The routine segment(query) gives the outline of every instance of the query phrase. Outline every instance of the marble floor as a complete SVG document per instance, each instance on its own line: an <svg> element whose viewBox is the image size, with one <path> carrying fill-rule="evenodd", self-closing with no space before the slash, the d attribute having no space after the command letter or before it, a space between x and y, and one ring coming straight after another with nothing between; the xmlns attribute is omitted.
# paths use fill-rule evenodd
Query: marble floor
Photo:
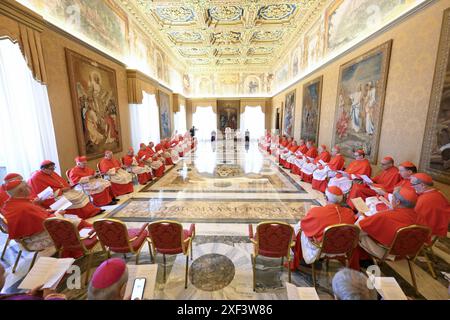
<svg viewBox="0 0 450 320"><path fill-rule="evenodd" d="M191 222L196 224L196 236L193 246L193 259L189 261L188 288L184 290L185 258L181 255L168 258L166 262L167 278L163 280L162 256L155 257L158 269L155 291L155 299L287 299L285 284L288 278L287 270L281 267L280 259L258 258L256 266L256 293L252 287L253 274L250 256L254 249L248 238L248 224L255 224L267 220L278 220L293 224L297 223L311 207L324 204L323 195L276 164L274 158L260 152L255 141L247 145L230 141L220 141L215 143L200 143L195 151L187 155L176 165L170 168L164 177L145 186L136 186L133 194L121 197L119 205L108 207L104 214L95 218L110 217L124 221L129 227L140 227L142 223L162 219L178 220L188 229ZM419 290L418 294L414 290L407 265L403 262L388 263L381 268L382 275L395 277L406 294L413 299L448 299L448 283L441 271L450 273L450 242L448 238L436 244L433 260L438 278L433 280L424 260L418 259L414 262ZM319 263L316 267L318 271L318 294L321 299L332 299L331 284L332 275L342 266L332 261L327 269ZM3 292L14 292L27 271L32 257L26 254L21 260L16 274L9 273ZM298 286L312 286L311 268L301 267L292 276L292 282ZM69 290L63 282L58 289L72 299L85 299L87 289ZM10 271L19 247L12 242L7 250L3 263ZM151 264L148 249L145 245L141 255L141 264ZM99 247L94 257L94 267L106 258ZM86 272L86 259L81 259L75 263ZM128 264L135 264L134 257L127 256ZM5 236L0 234L0 246L4 244ZM42 255L52 255L51 249Z"/></svg>

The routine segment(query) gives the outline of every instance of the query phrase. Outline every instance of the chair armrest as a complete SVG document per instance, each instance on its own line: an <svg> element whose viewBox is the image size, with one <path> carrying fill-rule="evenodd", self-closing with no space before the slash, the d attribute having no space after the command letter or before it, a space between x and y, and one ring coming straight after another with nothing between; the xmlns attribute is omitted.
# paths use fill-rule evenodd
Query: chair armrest
<svg viewBox="0 0 450 320"><path fill-rule="evenodd" d="M189 237L194 238L195 236L195 231L196 233L195 224L191 224L189 231L189 232L191 236Z"/></svg>
<svg viewBox="0 0 450 320"><path fill-rule="evenodd" d="M252 224L249 224L248 227L249 236L250 240L254 239L253 228Z"/></svg>

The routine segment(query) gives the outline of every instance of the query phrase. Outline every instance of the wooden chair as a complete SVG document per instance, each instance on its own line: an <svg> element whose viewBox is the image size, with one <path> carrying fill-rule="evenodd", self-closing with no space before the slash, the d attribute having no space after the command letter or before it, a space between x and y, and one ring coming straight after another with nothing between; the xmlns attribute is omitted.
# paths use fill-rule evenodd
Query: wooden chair
<svg viewBox="0 0 450 320"><path fill-rule="evenodd" d="M79 231L73 222L67 219L54 217L53 218L49 218L44 221L44 226L52 239L60 258L62 255L63 250L80 251L82 252L82 257L88 257L88 260L85 284L89 283L90 271L94 249L98 242L98 239L93 232L88 238L80 238Z"/></svg>
<svg viewBox="0 0 450 320"><path fill-rule="evenodd" d="M148 233L146 229L149 223L144 224L140 229L133 228L129 230L124 223L115 219L109 219L100 219L94 222L93 225L101 244L105 251L107 248L108 258L110 257L110 252L121 253L126 257L126 253L136 254L136 264L139 264L140 253L146 241L149 248L151 260L153 261L153 256L151 250L150 243L148 240Z"/></svg>
<svg viewBox="0 0 450 320"><path fill-rule="evenodd" d="M190 254L192 261L192 242L195 236L195 224L192 223L189 230L184 230L182 224L176 221L163 220L148 224L148 229L153 249L153 253L156 257L157 253L163 254L163 263L164 271L163 275L164 283L166 280L166 255L173 255L182 254L186 256L185 281L185 289L187 288L188 270L189 266L188 263Z"/></svg>
<svg viewBox="0 0 450 320"><path fill-rule="evenodd" d="M335 224L327 227L324 231L323 240L319 243L312 243L320 250L316 260L311 264L312 268L313 285L316 287L316 272L314 263L318 260L322 258L326 260L327 266L329 260L337 260L342 262L342 258L345 262L345 266L348 267L350 258L351 258L353 251L358 246L360 230L358 226L347 224Z"/></svg>
<svg viewBox="0 0 450 320"><path fill-rule="evenodd" d="M286 223L273 221L259 223L256 228L256 234L253 233L253 226L249 224L249 237L254 246L254 254L251 255L252 266L253 270L253 291L256 291L256 260L257 256L261 256L273 258L281 258L281 266L284 266L284 258L287 258L288 277L288 281L291 282L291 271L290 267L291 255L291 248L295 245L294 234L294 230L292 226Z"/></svg>
<svg viewBox="0 0 450 320"><path fill-rule="evenodd" d="M429 227L418 225L412 225L407 227L402 228L397 231L393 241L390 246L385 246L379 243L377 244L387 250L384 256L380 259L374 256L371 257L376 265L379 260L379 263L384 263L389 256L395 256L395 261L405 259L407 260L414 288L418 293L417 285L412 263L411 262L415 260L418 254L423 250L424 246L430 237L431 231Z"/></svg>

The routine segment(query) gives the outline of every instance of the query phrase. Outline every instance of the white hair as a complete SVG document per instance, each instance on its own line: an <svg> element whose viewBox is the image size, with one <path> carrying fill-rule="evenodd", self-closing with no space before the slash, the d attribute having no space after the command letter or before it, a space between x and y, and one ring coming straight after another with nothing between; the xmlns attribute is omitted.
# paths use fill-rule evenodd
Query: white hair
<svg viewBox="0 0 450 320"><path fill-rule="evenodd" d="M328 202L335 204L338 204L342 202L343 200L343 196L341 195L337 195L330 193L327 189L325 192Z"/></svg>
<svg viewBox="0 0 450 320"><path fill-rule="evenodd" d="M375 290L370 290L367 284L368 279L363 273L347 268L343 268L335 274L332 280L332 289L335 296L337 300L377 300L377 296Z"/></svg>
<svg viewBox="0 0 450 320"><path fill-rule="evenodd" d="M125 271L121 277L117 282L106 288L99 289L92 287L92 281L90 282L88 290L88 300L120 300L124 299L120 295L121 288L127 283L128 279L128 271L126 268Z"/></svg>

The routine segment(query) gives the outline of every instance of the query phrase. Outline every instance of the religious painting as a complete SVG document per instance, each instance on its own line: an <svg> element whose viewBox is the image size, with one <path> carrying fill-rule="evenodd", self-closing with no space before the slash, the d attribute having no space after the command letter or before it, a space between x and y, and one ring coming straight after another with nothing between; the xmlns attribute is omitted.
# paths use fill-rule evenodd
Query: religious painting
<svg viewBox="0 0 450 320"><path fill-rule="evenodd" d="M116 75L115 70L94 61L70 50L66 48L66 55L75 122L77 134L79 153L88 157L88 159L94 159L103 156L104 150L110 150L116 153L122 151L122 145Z"/></svg>
<svg viewBox="0 0 450 320"><path fill-rule="evenodd" d="M306 34L304 38L304 43L305 47L304 52L305 57L307 66L310 67L316 64L323 58L324 50L324 21L322 16L310 29Z"/></svg>
<svg viewBox="0 0 450 320"><path fill-rule="evenodd" d="M296 91L294 90L286 95L285 100L285 106L283 114L283 134L288 135L286 136L292 137L294 133L294 119L295 109L296 95Z"/></svg>
<svg viewBox="0 0 450 320"><path fill-rule="evenodd" d="M254 95L259 93L260 91L260 80L257 76L253 76L251 75L247 77L244 82L244 90L245 88L244 94Z"/></svg>
<svg viewBox="0 0 450 320"><path fill-rule="evenodd" d="M229 127L233 130L237 130L239 127L240 100L226 100L222 101L218 100L217 103L218 123L218 127L220 131L225 132L225 128Z"/></svg>
<svg viewBox="0 0 450 320"><path fill-rule="evenodd" d="M425 1L423 0L335 0L327 11L325 32L326 36L326 46L328 52L338 49L360 37L366 37L370 34L378 30L384 25L397 18L410 9Z"/></svg>
<svg viewBox="0 0 450 320"><path fill-rule="evenodd" d="M160 133L161 139L167 138L171 138L171 132L172 134L171 125L170 101L170 98L168 94L162 91L158 91L158 100L160 120Z"/></svg>
<svg viewBox="0 0 450 320"><path fill-rule="evenodd" d="M392 43L392 39L376 48L341 66L340 71L339 78L333 136L333 143L340 145L342 154L348 157L352 157L353 151L360 148L364 149L367 157L372 163L376 163L382 119Z"/></svg>
<svg viewBox="0 0 450 320"><path fill-rule="evenodd" d="M450 183L450 8L444 12L444 19L440 42L431 98L421 156L420 169L428 173L436 180L446 183Z"/></svg>
<svg viewBox="0 0 450 320"><path fill-rule="evenodd" d="M302 118L301 125L301 138L307 140L311 140L317 143L318 141L320 118L321 101L323 77L322 76L304 85L303 90Z"/></svg>
<svg viewBox="0 0 450 320"><path fill-rule="evenodd" d="M62 26L72 33L75 32L81 34L97 44L113 53L118 54L123 57L126 53L128 29L128 19L125 12L111 0L54 0L50 1L41 1L45 15L51 17L56 24Z"/></svg>

